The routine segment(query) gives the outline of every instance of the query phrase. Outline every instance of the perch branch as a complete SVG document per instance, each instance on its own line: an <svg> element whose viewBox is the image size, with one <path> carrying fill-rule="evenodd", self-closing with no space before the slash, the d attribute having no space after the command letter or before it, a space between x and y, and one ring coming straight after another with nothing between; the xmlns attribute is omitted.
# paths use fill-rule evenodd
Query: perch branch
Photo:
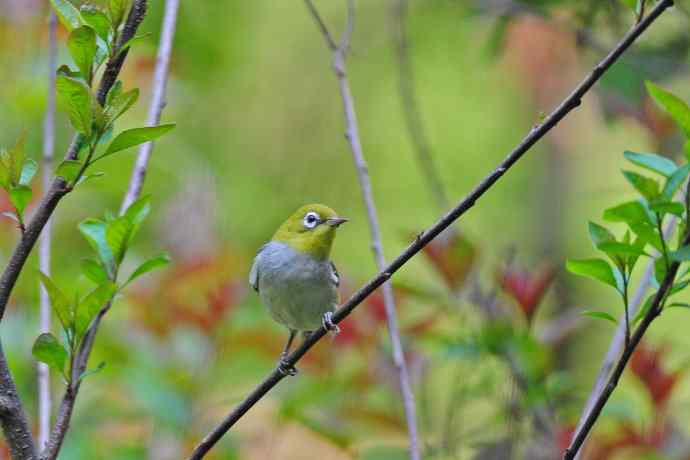
<svg viewBox="0 0 690 460"><path fill-rule="evenodd" d="M344 319L362 302L438 235L464 214L536 143L542 138L573 110L581 104L581 99L601 77L654 21L668 8L673 5L673 0L661 0L645 18L633 27L609 54L597 65L562 103L547 117L539 124L535 126L512 152L463 199L429 229L423 233L390 264L350 297L333 315L333 322L338 323ZM224 434L285 377L279 369L275 369L196 446L189 459L193 460L202 459ZM322 327L313 332L302 345L287 357L286 366L293 366L328 332Z"/></svg>

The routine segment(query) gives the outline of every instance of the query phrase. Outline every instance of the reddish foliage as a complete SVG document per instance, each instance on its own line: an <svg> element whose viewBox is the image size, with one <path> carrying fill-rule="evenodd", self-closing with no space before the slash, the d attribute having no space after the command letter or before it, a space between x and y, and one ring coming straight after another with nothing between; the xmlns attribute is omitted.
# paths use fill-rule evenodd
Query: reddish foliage
<svg viewBox="0 0 690 460"><path fill-rule="evenodd" d="M461 287L473 267L478 252L472 243L456 230L450 228L422 249L423 253L442 277L448 286L452 289L456 289Z"/></svg>
<svg viewBox="0 0 690 460"><path fill-rule="evenodd" d="M515 300L528 322L531 323L537 309L553 280L555 275L555 269L551 266L546 266L534 272L530 272L526 270L512 267L507 267L499 271L496 276L499 284L505 293Z"/></svg>
<svg viewBox="0 0 690 460"><path fill-rule="evenodd" d="M606 460L614 458L623 458L616 456L622 451L632 450L643 451L658 451L662 448L669 433L668 425L656 424L646 432L642 432L637 428L628 423L622 425L618 434L614 437L611 440L593 445L590 456L591 460Z"/></svg>
<svg viewBox="0 0 690 460"><path fill-rule="evenodd" d="M665 345L657 348L652 348L644 342L641 342L632 356L630 366L633 373L641 380L648 392L658 413L662 410L669 398L680 376L680 371L669 372L664 369L661 363L662 356L666 350Z"/></svg>
<svg viewBox="0 0 690 460"><path fill-rule="evenodd" d="M208 334L219 324L224 317L236 304L245 291L244 284L239 281L234 270L238 261L231 255L215 256L180 262L165 272L162 278L138 290L134 290L130 295L132 302L140 306L133 311L139 322L158 335L166 335L174 327L181 324L192 325Z"/></svg>

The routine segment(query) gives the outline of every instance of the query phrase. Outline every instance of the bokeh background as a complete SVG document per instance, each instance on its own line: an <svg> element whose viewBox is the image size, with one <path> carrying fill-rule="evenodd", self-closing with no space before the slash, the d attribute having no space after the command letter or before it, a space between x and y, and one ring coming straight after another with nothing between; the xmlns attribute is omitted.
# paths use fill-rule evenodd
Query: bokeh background
<svg viewBox="0 0 690 460"><path fill-rule="evenodd" d="M61 459L179 459L274 366L287 332L271 321L245 280L255 251L293 210L306 202L324 202L352 220L340 230L332 255L343 277L342 296L347 296L375 273L365 212L344 130L342 110L329 52L301 1L224 1L181 2L164 121L177 121L177 128L157 143L144 191L152 196L153 211L128 257L130 266L165 249L174 259L170 267L135 282L117 302L102 327L91 364L106 363L103 371L85 381ZM551 133L438 242L406 266L394 278L406 354L413 380L425 459L551 459L566 446L615 326L579 314L588 308L619 315L622 309L613 291L563 272L565 258L593 256L586 221L599 221L603 209L634 195L620 173L625 149L681 157L682 144L676 128L646 95L643 83L648 78L690 100L688 1L678 1L584 100L584 104ZM348 68L388 258L392 258L445 211L424 174L406 120L413 97L447 201L455 203L489 172L542 116L556 105L635 21L629 8L619 0L411 0L406 23L412 74L400 70L395 0L359 0ZM209 459L405 459L406 434L380 297L374 295L347 320L339 337L322 341L300 364L300 376L284 381L225 437ZM597 425L585 459L690 459L689 312L676 308L657 320ZM0 144L8 146L26 129L30 156L39 159L47 88L47 2L39 0L0 0ZM118 210L135 156L135 150L100 163L105 176L87 183L61 203L55 222L53 277L70 292L85 292L89 284L79 272L79 260L91 254L76 226L80 220ZM30 346L38 333L38 262L35 253L24 270L2 327L4 347L31 419L36 420L36 377ZM121 128L139 126L145 119L164 2L154 0L140 31L148 34L130 54L121 77L126 87L142 88L140 103L119 122ZM343 30L346 2L315 1L334 32ZM19 235L11 220L0 221L0 260L6 260ZM58 114L56 156L62 156L72 135L66 116ZM59 63L69 62L64 29L58 29ZM401 78L415 88L401 99ZM55 400L64 385L53 375Z"/></svg>

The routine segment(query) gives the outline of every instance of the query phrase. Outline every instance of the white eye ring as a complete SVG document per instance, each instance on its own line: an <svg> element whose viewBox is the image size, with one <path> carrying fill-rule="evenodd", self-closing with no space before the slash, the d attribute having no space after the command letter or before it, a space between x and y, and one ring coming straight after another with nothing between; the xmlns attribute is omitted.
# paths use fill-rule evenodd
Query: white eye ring
<svg viewBox="0 0 690 460"><path fill-rule="evenodd" d="M305 227L311 229L315 228L319 223L320 221L320 217L317 213L312 211L307 213L304 218L303 221Z"/></svg>

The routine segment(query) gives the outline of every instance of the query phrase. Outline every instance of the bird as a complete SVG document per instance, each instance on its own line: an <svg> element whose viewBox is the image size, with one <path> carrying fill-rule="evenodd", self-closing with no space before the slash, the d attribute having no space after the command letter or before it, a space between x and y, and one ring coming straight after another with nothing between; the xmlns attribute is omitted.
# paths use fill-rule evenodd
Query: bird
<svg viewBox="0 0 690 460"><path fill-rule="evenodd" d="M349 219L340 216L331 208L322 204L308 204L297 209L277 230L270 241L262 246L258 251L249 274L249 284L257 293L272 318L289 330L289 337L280 357L278 370L285 375L296 375L295 367L287 364L286 360L293 341L300 331L305 336L322 326L337 334L340 330L331 318L339 302L338 290L340 278L336 268L330 258L330 254L337 228Z"/></svg>

